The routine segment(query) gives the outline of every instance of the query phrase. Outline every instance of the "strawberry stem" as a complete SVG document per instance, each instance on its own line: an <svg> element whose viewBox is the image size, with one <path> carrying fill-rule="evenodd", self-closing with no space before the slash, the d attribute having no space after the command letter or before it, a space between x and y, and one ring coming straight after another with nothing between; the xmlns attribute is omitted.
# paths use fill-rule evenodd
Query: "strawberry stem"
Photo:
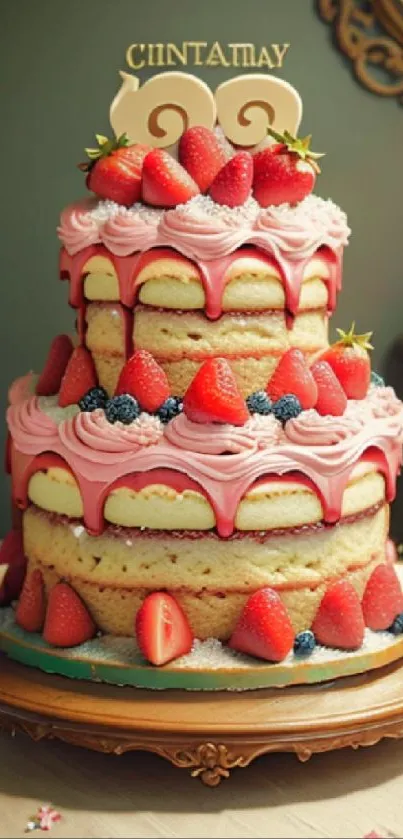
<svg viewBox="0 0 403 839"><path fill-rule="evenodd" d="M286 130L282 134L269 127L267 130L269 135L279 143L285 146L287 150L298 155L303 160L309 163L318 175L321 171L319 166L317 160L324 156L324 153L316 153L311 150L310 146L312 135L308 135L303 138L296 137Z"/></svg>
<svg viewBox="0 0 403 839"><path fill-rule="evenodd" d="M125 132L117 138L110 139L104 135L96 134L97 148L85 148L85 151L89 160L83 163L78 164L78 168L82 171L89 172L97 160L108 156L119 149L130 145L130 142Z"/></svg>
<svg viewBox="0 0 403 839"><path fill-rule="evenodd" d="M338 328L336 330L340 337L336 344L348 347L358 346L365 350L369 351L374 349L370 342L373 332L369 332L360 334L355 334L355 322L353 322L348 332Z"/></svg>

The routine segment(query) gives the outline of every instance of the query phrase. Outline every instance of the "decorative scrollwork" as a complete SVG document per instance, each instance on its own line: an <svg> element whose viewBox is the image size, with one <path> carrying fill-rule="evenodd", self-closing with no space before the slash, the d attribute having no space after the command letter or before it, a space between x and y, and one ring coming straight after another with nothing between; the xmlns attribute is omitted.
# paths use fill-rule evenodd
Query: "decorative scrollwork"
<svg viewBox="0 0 403 839"><path fill-rule="evenodd" d="M170 755L170 759L177 767L191 769L191 776L200 778L205 785L214 787L220 784L222 779L229 778L230 770L236 767L243 767L247 765L251 759L244 756L235 757L230 753L225 745L208 742L203 744L198 745L195 749L189 750L180 750Z"/></svg>
<svg viewBox="0 0 403 839"><path fill-rule="evenodd" d="M318 0L318 12L326 22L333 25L337 43L343 53L352 60L354 72L361 84L371 91L379 95L398 98L399 104L403 104L403 8L399 10L399 0L334 0Z"/></svg>

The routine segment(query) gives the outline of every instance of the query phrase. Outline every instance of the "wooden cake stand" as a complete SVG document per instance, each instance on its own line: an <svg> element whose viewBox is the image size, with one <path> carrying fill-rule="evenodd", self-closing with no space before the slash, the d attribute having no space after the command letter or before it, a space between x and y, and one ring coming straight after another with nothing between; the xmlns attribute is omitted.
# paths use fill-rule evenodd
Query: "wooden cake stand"
<svg viewBox="0 0 403 839"><path fill-rule="evenodd" d="M154 752L178 767L190 770L191 775L211 787L218 785L236 767L245 767L260 755L271 752L294 752L303 762L313 754L348 746L355 748L372 745L385 737L398 738L403 736L403 659L369 672L315 685L302 685L237 693L223 692L207 693L176 690L153 691L73 680L62 676L50 675L10 660L0 653L0 728L12 733L23 732L36 740L55 739L101 752L118 754L138 750Z"/></svg>

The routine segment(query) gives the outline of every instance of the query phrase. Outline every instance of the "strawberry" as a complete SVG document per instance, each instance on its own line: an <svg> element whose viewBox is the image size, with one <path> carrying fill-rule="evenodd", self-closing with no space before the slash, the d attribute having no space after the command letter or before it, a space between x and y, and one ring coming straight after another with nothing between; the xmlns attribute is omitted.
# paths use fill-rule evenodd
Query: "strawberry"
<svg viewBox="0 0 403 839"><path fill-rule="evenodd" d="M253 180L253 193L255 198L262 207L266 207L270 205L280 205L284 203L295 204L301 201L312 192L317 175L320 171L317 160L324 155L310 151L311 135L301 139L294 137L286 130L282 136L269 127L268 132L278 143L268 146L253 156L254 175Z"/></svg>
<svg viewBox="0 0 403 839"><path fill-rule="evenodd" d="M23 549L22 530L11 530L4 539L0 547L0 568L5 567L7 569L0 584L0 606L4 606L9 604L18 598L22 588L26 571L26 560Z"/></svg>
<svg viewBox="0 0 403 839"><path fill-rule="evenodd" d="M281 358L267 386L266 391L270 398L275 401L287 394L292 394L296 396L304 410L314 407L317 401L318 393L317 385L301 351L295 348L291 348Z"/></svg>
<svg viewBox="0 0 403 839"><path fill-rule="evenodd" d="M294 633L292 625L286 610L277 592L267 586L257 591L249 597L235 629L228 643L231 648L250 655L270 661L277 662L283 660L291 649L294 641Z"/></svg>
<svg viewBox="0 0 403 839"><path fill-rule="evenodd" d="M347 408L347 399L343 389L329 364L325 361L316 361L310 369L317 386L318 396L315 406L318 413L322 415L326 415L341 416Z"/></svg>
<svg viewBox="0 0 403 839"><path fill-rule="evenodd" d="M400 583L395 570L392 565L380 564L373 571L366 585L362 602L362 606L365 623L371 630L385 630L392 624L397 615L403 611L403 595Z"/></svg>
<svg viewBox="0 0 403 839"><path fill-rule="evenodd" d="M41 632L44 623L46 610L45 589L42 574L39 569L34 569L31 573L26 576L15 614L15 618L16 622L20 627L29 632Z"/></svg>
<svg viewBox="0 0 403 839"><path fill-rule="evenodd" d="M216 175L227 161L228 157L220 140L212 130L203 126L193 126L185 131L180 139L178 152L180 162L196 183L202 193L207 192Z"/></svg>
<svg viewBox="0 0 403 839"><path fill-rule="evenodd" d="M101 135L95 135L99 147L95 149L85 149L90 161L80 165L79 169L88 173L86 183L87 187L101 198L112 200L121 205L130 206L139 200L141 195L141 183L143 163L146 156L152 149L148 146L140 144L129 145L128 137L124 134L115 140L111 140Z"/></svg>
<svg viewBox="0 0 403 839"><path fill-rule="evenodd" d="M352 584L346 580L338 580L327 589L323 597L311 628L320 644L341 649L356 649L362 645L365 628L362 609L359 598Z"/></svg>
<svg viewBox="0 0 403 839"><path fill-rule="evenodd" d="M211 184L209 192L210 197L218 204L233 207L239 206L245 203L249 196L251 191L253 175L253 160L251 154L245 151L241 151L233 156L220 170Z"/></svg>
<svg viewBox="0 0 403 839"><path fill-rule="evenodd" d="M94 636L96 627L86 607L78 595L71 586L64 582L59 582L50 591L43 632L43 636L46 642L56 647L72 647L83 643Z"/></svg>
<svg viewBox="0 0 403 839"><path fill-rule="evenodd" d="M180 606L172 596L165 592L154 592L146 597L137 613L135 623L135 631L138 646L144 657L154 665L162 665L189 652L193 642L193 636L186 617Z"/></svg>
<svg viewBox="0 0 403 839"><path fill-rule="evenodd" d="M97 385L97 377L92 357L88 350L82 346L78 346L72 353L62 380L59 393L58 401L59 407L65 407L72 404L77 404L79 401L89 390Z"/></svg>
<svg viewBox="0 0 403 839"><path fill-rule="evenodd" d="M143 410L151 413L159 409L171 393L166 374L154 358L148 351L141 349L135 352L123 367L118 382L115 395L128 394L136 398Z"/></svg>
<svg viewBox="0 0 403 839"><path fill-rule="evenodd" d="M167 152L161 149L154 149L145 158L143 167L142 190L143 201L153 206L170 208L185 203L200 192L198 185L188 173L184 167Z"/></svg>
<svg viewBox="0 0 403 839"><path fill-rule="evenodd" d="M348 399L360 400L365 398L370 384L371 372L370 360L368 351L374 349L370 343L372 333L370 332L359 335L355 334L355 324L353 323L349 331L345 333L342 329L337 329L340 339L323 353L319 356L321 361L326 361L332 368L342 387Z"/></svg>
<svg viewBox="0 0 403 839"><path fill-rule="evenodd" d="M224 358L213 358L204 362L190 384L183 398L183 409L187 417L194 422L203 423L211 422L228 423L235 425L242 425L249 419L249 413L245 402L239 390L235 377L229 364Z"/></svg>
<svg viewBox="0 0 403 839"><path fill-rule="evenodd" d="M49 351L45 365L39 378L36 387L36 395L41 396L55 395L59 390L60 385L68 363L73 351L73 343L68 335L63 334L55 337L52 342Z"/></svg>

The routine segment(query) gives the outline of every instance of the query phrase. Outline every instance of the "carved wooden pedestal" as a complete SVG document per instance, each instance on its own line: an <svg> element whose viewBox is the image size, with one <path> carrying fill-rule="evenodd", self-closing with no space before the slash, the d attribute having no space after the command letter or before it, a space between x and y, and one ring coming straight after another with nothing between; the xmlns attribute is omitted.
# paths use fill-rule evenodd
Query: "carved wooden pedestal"
<svg viewBox="0 0 403 839"><path fill-rule="evenodd" d="M80 682L42 673L9 660L0 654L0 728L15 734L21 731L36 740L52 738L106 753L122 754L127 751L143 750L156 753L178 767L188 769L193 777L198 777L208 786L216 786L236 767L245 767L258 756L271 752L290 751L304 761L313 754L347 746L357 747L373 745L384 737L403 737L403 662L399 661L369 673L315 686L302 686L235 693L224 692L208 693L177 691L160 692Z"/></svg>

